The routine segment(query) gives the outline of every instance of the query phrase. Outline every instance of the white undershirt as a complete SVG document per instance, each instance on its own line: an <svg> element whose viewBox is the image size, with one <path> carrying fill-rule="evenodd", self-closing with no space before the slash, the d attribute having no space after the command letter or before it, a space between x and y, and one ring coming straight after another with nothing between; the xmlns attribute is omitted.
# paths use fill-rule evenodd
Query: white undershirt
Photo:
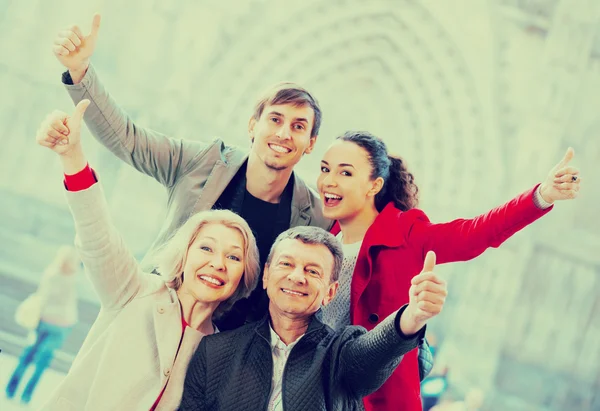
<svg viewBox="0 0 600 411"><path fill-rule="evenodd" d="M304 334L288 345L285 344L269 325L271 338L270 340L273 360L273 372L270 397L267 410L270 411L283 411L282 396L282 387L283 373L290 353L293 348L304 335Z"/></svg>

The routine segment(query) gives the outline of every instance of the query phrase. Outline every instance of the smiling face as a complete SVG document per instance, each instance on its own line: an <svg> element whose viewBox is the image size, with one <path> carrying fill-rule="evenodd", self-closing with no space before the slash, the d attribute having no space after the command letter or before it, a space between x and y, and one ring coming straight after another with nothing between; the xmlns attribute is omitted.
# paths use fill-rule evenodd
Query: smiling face
<svg viewBox="0 0 600 411"><path fill-rule="evenodd" d="M330 250L324 244L307 244L297 239L285 239L278 243L270 263L264 267L263 288L267 291L270 301L269 309L289 318L307 318L315 313L320 307L328 304L334 298L338 285L337 281L331 281L334 264L334 258Z"/></svg>
<svg viewBox="0 0 600 411"><path fill-rule="evenodd" d="M321 172L317 181L317 186L322 200L324 216L330 219L343 221L358 216L365 208L374 208L375 195L383 188L383 178L371 179L372 168L367 151L352 142L336 140L326 152L321 162Z"/></svg>
<svg viewBox="0 0 600 411"><path fill-rule="evenodd" d="M297 106L290 104L281 104L279 105L266 105L259 119L251 118L249 125L249 132L252 143L251 155L255 155L269 168L275 170L282 170L293 167L298 163L303 155L312 152L317 136L311 136L314 119L314 110L308 105Z"/></svg>
<svg viewBox="0 0 600 411"><path fill-rule="evenodd" d="M183 282L179 291L193 296L196 300L208 303L215 302L223 302L233 295L239 284L244 272L244 239L239 230L217 223L208 223L199 230L197 236L188 249L184 269Z"/></svg>

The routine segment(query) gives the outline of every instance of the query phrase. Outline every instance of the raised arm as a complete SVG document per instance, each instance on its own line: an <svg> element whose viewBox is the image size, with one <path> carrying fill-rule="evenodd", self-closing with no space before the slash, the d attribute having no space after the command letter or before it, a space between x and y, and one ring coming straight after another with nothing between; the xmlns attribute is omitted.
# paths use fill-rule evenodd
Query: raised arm
<svg viewBox="0 0 600 411"><path fill-rule="evenodd" d="M504 204L474 218L468 219L457 219L448 223L435 224L431 223L422 211L414 209L407 212L405 218L409 216L411 220L408 238L412 244L420 245L423 257L429 249L436 252L439 263L469 260L478 256L490 247L498 247L505 241L517 232L546 214L550 211L555 201L575 199L579 192L581 180L578 168L568 165L574 156L573 148L569 148L563 158L549 172L545 180L540 184L528 190Z"/></svg>
<svg viewBox="0 0 600 411"><path fill-rule="evenodd" d="M67 191L67 199L74 219L76 231L76 244L82 261L104 309L120 308L132 300L142 287L142 274L135 259L128 249L111 221L103 192L99 184L95 183L87 189L75 192ZM59 155L65 175L74 175L87 168L87 162L81 147L80 136L81 122L89 101L85 100L78 104L72 117L67 116L63 113L52 114L46 118L38 131L37 140L39 144L47 147ZM71 131L68 137L58 137L52 142L45 141L50 130L59 133L66 127ZM68 119L64 122L60 119L64 116Z"/></svg>
<svg viewBox="0 0 600 411"><path fill-rule="evenodd" d="M192 164L202 156L207 145L202 143L174 139L152 130L141 127L133 122L131 118L114 100L100 82L90 62L90 58L94 51L100 26L100 14L94 16L90 35L83 35L79 26L73 26L59 32L53 46L54 55L69 71L62 76L68 91L75 104L85 99L89 99L91 103L85 115L85 120L92 135L116 156L139 171L152 177L167 187L173 185L181 175L186 173Z"/></svg>
<svg viewBox="0 0 600 411"><path fill-rule="evenodd" d="M425 335L425 327L427 322L442 311L447 293L446 282L433 272L435 265L435 253L429 252L426 257L422 272L413 278L409 294L409 304L394 312L369 332L357 327L349 327L341 334L340 342L338 375L350 391L361 397L365 396L377 390L389 377L400 363L404 354L417 347L420 341Z"/></svg>

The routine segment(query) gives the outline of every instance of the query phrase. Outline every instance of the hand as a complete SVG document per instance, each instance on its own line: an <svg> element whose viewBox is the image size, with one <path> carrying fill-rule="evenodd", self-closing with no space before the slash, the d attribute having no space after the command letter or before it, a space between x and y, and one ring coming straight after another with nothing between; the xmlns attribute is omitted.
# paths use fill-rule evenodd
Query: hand
<svg viewBox="0 0 600 411"><path fill-rule="evenodd" d="M400 325L402 332L406 335L412 335L419 331L426 323L430 319L439 314L442 310L447 294L447 287L446 282L433 272L435 266L436 256L433 251L429 251L426 256L423 269L421 273L413 278L411 287L409 291L409 304L403 313L400 320Z"/></svg>
<svg viewBox="0 0 600 411"><path fill-rule="evenodd" d="M89 59L94 51L96 44L101 18L100 14L94 14L91 31L87 36L83 35L81 29L75 25L60 31L54 41L53 52L62 65L68 69L72 76L77 75L79 81L73 78L74 83L78 83L86 72L89 65Z"/></svg>
<svg viewBox="0 0 600 411"><path fill-rule="evenodd" d="M86 99L79 102L72 117L63 112L55 111L46 117L38 129L36 136L36 140L38 144L49 148L53 151L62 156L66 156L75 151L80 149L80 139L81 125L84 113L91 102Z"/></svg>
<svg viewBox="0 0 600 411"><path fill-rule="evenodd" d="M568 164L574 156L574 150L570 147L561 161L554 167L550 171L546 179L540 186L540 195L545 201L551 204L558 200L576 199L580 189L581 178L579 176L579 169ZM576 180L572 181L574 177Z"/></svg>

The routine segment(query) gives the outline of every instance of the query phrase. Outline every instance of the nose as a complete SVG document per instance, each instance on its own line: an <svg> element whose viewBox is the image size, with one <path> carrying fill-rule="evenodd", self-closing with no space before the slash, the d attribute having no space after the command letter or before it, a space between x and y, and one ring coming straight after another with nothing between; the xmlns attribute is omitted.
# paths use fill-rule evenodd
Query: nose
<svg viewBox="0 0 600 411"><path fill-rule="evenodd" d="M215 253L212 258L210 264L215 270L219 271L223 271L225 268L225 257L223 254L219 253Z"/></svg>
<svg viewBox="0 0 600 411"><path fill-rule="evenodd" d="M325 175L323 179L323 185L329 187L333 187L337 186L335 175L334 173L330 171L331 172L325 173L324 172Z"/></svg>
<svg viewBox="0 0 600 411"><path fill-rule="evenodd" d="M306 284L306 280L303 269L299 267L296 267L295 269L288 274L288 280L298 285L302 285Z"/></svg>
<svg viewBox="0 0 600 411"><path fill-rule="evenodd" d="M278 130L276 134L278 138L286 140L291 138L291 133L289 128L289 124L285 123L282 123Z"/></svg>

